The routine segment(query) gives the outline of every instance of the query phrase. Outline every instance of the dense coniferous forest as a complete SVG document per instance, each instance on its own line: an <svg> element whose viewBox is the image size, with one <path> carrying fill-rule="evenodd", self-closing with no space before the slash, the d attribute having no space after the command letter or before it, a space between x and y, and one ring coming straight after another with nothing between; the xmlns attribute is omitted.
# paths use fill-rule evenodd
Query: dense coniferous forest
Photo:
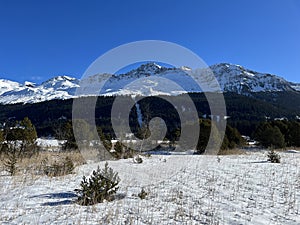
<svg viewBox="0 0 300 225"><path fill-rule="evenodd" d="M297 135L298 123L296 117L300 111L299 105L294 102L300 102L300 96L299 92L289 92L267 93L254 93L249 96L245 96L234 93L225 93L224 96L226 102L227 116L230 118L226 121L231 128L236 128L239 133L258 139L264 135L257 135L269 127L276 129L276 131L266 130L270 133L276 133L280 136L283 135L283 143L275 144L276 147L283 147L287 145L300 145L297 141ZM0 123L3 124L9 120L21 120L27 116L35 126L38 136L54 136L60 138L57 134L57 129L67 121L72 120L72 109L73 99L67 100L55 100L33 104L0 105ZM167 101L157 96L151 96L138 101L143 115L143 121L146 125L153 117L160 117L166 122L168 130L167 137L170 141L176 139L176 131L180 130L180 121L179 116L175 108ZM111 110L115 97L103 97L98 97L95 111L96 119L96 123L100 130L107 136L114 137L111 122ZM209 118L210 112L209 105L204 94L200 93L191 93L190 96L194 102L198 112L199 119ZM133 107L130 114L130 125L133 133L138 136L140 130L137 118L136 108ZM184 98L184 94L180 96L168 96L169 99L177 98L177 101ZM267 147L274 145L260 140ZM291 134L292 127L296 129L295 134ZM132 97L124 96L124 100ZM273 121L278 119L286 121ZM280 134L277 129L273 127L278 127ZM269 124L270 126L264 125Z"/></svg>

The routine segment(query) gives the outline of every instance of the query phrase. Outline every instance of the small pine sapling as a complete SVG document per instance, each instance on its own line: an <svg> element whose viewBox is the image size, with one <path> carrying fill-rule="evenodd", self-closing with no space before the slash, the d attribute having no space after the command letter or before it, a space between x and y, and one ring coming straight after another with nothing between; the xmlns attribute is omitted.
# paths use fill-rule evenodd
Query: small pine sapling
<svg viewBox="0 0 300 225"><path fill-rule="evenodd" d="M98 166L96 171L94 170L90 178L88 179L84 176L82 181L80 185L82 189L75 189L75 193L76 191L78 195L77 203L81 205L92 205L103 202L105 200L109 201L113 200L113 197L119 188L118 186L120 179L117 172L114 172L112 168L108 167L108 163L106 161L105 168L101 170Z"/></svg>
<svg viewBox="0 0 300 225"><path fill-rule="evenodd" d="M280 155L277 153L272 149L268 152L267 158L268 156L268 161L270 161L272 163L280 163L280 159L281 159Z"/></svg>

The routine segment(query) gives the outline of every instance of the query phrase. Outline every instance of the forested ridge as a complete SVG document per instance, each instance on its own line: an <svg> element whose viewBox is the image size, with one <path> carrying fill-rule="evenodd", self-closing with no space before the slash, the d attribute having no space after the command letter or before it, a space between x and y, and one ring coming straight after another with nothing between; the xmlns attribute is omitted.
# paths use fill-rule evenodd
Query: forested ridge
<svg viewBox="0 0 300 225"><path fill-rule="evenodd" d="M262 123L270 123L274 128L274 120L285 120L291 122L281 122L291 127L293 126L286 123L297 122L297 118L300 114L300 103L300 92L290 92L264 93L254 93L250 96L246 96L233 93L224 93L228 118L227 122L232 128L236 128L241 134L256 137L256 131L260 128ZM70 121L72 118L72 109L73 99L66 100L55 100L32 104L24 104L0 105L0 123L3 124L8 120L21 120L27 116L35 126L38 136L55 136L57 128L64 121ZM174 132L180 128L181 123L176 109L168 102L157 96L151 96L140 100L139 103L144 119L149 121L153 117L160 117L164 119L168 128L167 138L170 139L174 138ZM111 108L114 101L115 97L102 97L98 97L95 110L96 114L96 123L104 133L113 137L114 135L111 124ZM200 93L189 93L190 96L194 102L198 112L199 119L209 118L210 112L209 105L204 94ZM137 120L136 108L133 106L130 116L130 123L132 131L137 134L139 127ZM281 132L285 137L286 131L278 124L275 126L281 128ZM182 98L185 96L168 96L168 98ZM128 95L121 98L131 98Z"/></svg>

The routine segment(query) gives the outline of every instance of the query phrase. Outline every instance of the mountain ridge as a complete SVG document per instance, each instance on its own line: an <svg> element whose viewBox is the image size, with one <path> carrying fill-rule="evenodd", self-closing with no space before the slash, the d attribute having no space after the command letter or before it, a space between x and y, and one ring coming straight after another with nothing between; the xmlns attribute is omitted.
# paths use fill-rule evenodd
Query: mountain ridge
<svg viewBox="0 0 300 225"><path fill-rule="evenodd" d="M161 66L155 63L147 63L126 73L115 75L111 75L110 79L104 84L100 94L96 92L94 93L86 92L87 95L145 95L176 95L187 92L203 92L196 82L188 73L192 70L187 67L173 68L169 68ZM82 81L78 79L65 75L54 77L38 85L31 82L26 82L23 84L10 80L0 79L0 104L30 103L34 103L58 99L68 99L76 97L76 89L83 85L89 86L98 83L104 82L104 78L99 73ZM300 92L300 84L287 81L283 78L278 76L266 73L260 73L243 67L239 65L224 63L211 65L209 68L213 73L219 84L222 92L233 92L244 95L259 92L281 92L283 91ZM205 82L212 86L216 84L210 81L208 77L200 73L195 76L199 83ZM217 87L212 88L214 91Z"/></svg>

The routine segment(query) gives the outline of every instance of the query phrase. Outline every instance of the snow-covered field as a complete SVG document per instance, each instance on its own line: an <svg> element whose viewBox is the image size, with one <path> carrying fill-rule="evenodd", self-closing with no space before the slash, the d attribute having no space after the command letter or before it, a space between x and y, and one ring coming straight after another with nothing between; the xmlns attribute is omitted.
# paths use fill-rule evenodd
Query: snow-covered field
<svg viewBox="0 0 300 225"><path fill-rule="evenodd" d="M55 139L43 138L38 138L36 142L39 147L44 150L58 152L61 150L62 146L66 141L59 140Z"/></svg>
<svg viewBox="0 0 300 225"><path fill-rule="evenodd" d="M218 156L164 155L154 155L149 158L144 158L143 164L133 164L132 159L115 161L109 161L109 166L119 173L121 181L117 199L111 202L106 202L92 206L80 206L73 202L76 198L73 189L78 188L83 175L88 175L100 164L86 164L75 169L75 174L52 178L46 176L28 175L22 175L10 177L3 173L0 177L0 224L258 224L300 224L300 153L296 151L281 153L282 161L279 165L266 162L266 152L254 152L244 155ZM141 200L137 196L143 186L149 193L147 199Z"/></svg>

